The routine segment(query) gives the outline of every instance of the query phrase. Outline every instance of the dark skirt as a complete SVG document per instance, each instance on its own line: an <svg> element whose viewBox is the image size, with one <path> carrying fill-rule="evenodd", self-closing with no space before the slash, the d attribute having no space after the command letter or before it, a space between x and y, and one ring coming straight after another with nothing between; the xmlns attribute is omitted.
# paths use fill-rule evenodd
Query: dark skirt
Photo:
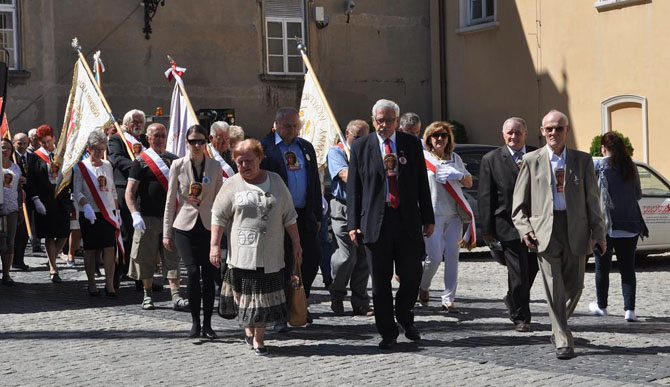
<svg viewBox="0 0 670 387"><path fill-rule="evenodd" d="M96 217L95 221L92 225L84 216L84 212L79 212L79 220L83 243L84 250L96 250L115 246L116 242L116 230L111 223L106 220L100 212L95 213Z"/></svg>
<svg viewBox="0 0 670 387"><path fill-rule="evenodd" d="M44 204L47 211L47 215L41 215L35 211L34 215L35 225L35 230L38 238L67 238L70 233L70 214L67 208L57 201L53 200Z"/></svg>
<svg viewBox="0 0 670 387"><path fill-rule="evenodd" d="M235 268L228 268L224 276L220 302L229 305L237 305L237 318L241 327L262 327L278 323L284 323L288 321L288 312L284 289L284 277L283 270L274 273L266 274L261 270L247 270Z"/></svg>

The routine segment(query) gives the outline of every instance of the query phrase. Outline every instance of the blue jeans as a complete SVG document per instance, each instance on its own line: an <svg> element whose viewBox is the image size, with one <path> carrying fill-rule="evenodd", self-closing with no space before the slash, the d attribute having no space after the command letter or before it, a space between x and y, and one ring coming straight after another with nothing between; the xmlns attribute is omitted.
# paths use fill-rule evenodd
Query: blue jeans
<svg viewBox="0 0 670 387"><path fill-rule="evenodd" d="M622 292L624 300L624 310L635 310L636 277L635 272L635 254L638 238L638 236L627 238L612 238L607 235L607 251L601 256L594 252L595 262L595 277L598 307L602 309L607 308L608 303L609 274L611 269L612 257L613 252L616 253L619 270L621 276L622 288Z"/></svg>

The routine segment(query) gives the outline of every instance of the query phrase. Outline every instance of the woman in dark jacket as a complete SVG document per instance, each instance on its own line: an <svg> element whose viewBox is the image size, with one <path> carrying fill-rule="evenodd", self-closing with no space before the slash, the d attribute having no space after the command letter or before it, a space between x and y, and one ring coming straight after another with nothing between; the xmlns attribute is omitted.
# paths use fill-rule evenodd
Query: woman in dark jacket
<svg viewBox="0 0 670 387"><path fill-rule="evenodd" d="M608 228L607 241L607 251L603 252L594 251L595 261L595 276L597 296L597 301L589 303L589 309L593 314L602 316L607 315L609 279L609 273L611 268L612 252L616 253L622 284L622 291L624 300L625 320L630 322L638 320L635 314L635 297L636 287L635 264L635 254L638 238L642 236L648 236L648 230L642 216L638 202L641 197L641 190L640 181L636 167L625 147L623 140L613 132L608 132L601 137L601 150L604 158L594 162L601 194L601 208Z"/></svg>

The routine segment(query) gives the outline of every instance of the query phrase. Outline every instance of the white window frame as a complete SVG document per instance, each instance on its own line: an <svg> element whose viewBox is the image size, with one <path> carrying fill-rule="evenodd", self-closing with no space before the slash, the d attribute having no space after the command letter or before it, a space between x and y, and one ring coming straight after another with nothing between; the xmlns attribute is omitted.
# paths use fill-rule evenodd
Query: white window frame
<svg viewBox="0 0 670 387"><path fill-rule="evenodd" d="M9 59L7 64L10 70L18 70L18 56L19 52L18 45L18 28L17 5L17 0L12 0L12 4L0 4L0 12L8 12L12 14L13 34L13 54L11 63Z"/></svg>
<svg viewBox="0 0 670 387"><path fill-rule="evenodd" d="M493 15L475 19L472 19L472 0L459 0L459 10L460 22L459 27L455 32L459 34L465 34L499 28L498 27L499 25L497 11L497 0L493 0ZM482 11L486 11L486 1L482 1Z"/></svg>
<svg viewBox="0 0 670 387"><path fill-rule="evenodd" d="M472 14L473 2L479 0L467 0L467 25L471 26L493 22L496 20L496 16L497 1L493 0L493 13L489 16L482 16L481 18L473 19ZM482 15L487 15L487 0L481 0L482 11Z"/></svg>
<svg viewBox="0 0 670 387"><path fill-rule="evenodd" d="M301 29L301 37L304 42L305 30L305 26L304 19L295 17L285 17L265 16L265 27L266 35L265 33L266 69L267 74L278 75L301 75L305 73L305 67L303 62L302 71L298 72L289 72L288 61L289 56L288 51L288 44L289 38L287 35L287 23L300 23ZM268 34L268 22L282 22L282 28L283 58L283 63L284 71L280 72L270 71L270 57L277 57L280 55L271 55L269 52L269 42L271 39ZM293 41L292 36L290 41ZM272 37L274 41L276 38Z"/></svg>
<svg viewBox="0 0 670 387"><path fill-rule="evenodd" d="M599 11L608 9L613 8L625 6L646 1L647 0L596 0L593 5Z"/></svg>

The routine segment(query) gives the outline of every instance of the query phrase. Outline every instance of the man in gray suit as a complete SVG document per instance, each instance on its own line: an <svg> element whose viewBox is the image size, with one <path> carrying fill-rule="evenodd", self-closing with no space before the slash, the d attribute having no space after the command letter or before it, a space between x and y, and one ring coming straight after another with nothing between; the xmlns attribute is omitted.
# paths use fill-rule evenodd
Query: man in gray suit
<svg viewBox="0 0 670 387"><path fill-rule="evenodd" d="M582 293L585 267L585 256L591 252L595 245L606 251L605 231L599 203L599 194L591 155L566 147L566 139L570 128L567 115L553 109L543 118L541 131L546 140L547 145L524 156L514 191L512 210L513 222L524 242L529 248L538 252L538 261L547 296L552 330L552 341L556 347L556 356L560 359L574 358L574 341L567 323L577 304Z"/></svg>

